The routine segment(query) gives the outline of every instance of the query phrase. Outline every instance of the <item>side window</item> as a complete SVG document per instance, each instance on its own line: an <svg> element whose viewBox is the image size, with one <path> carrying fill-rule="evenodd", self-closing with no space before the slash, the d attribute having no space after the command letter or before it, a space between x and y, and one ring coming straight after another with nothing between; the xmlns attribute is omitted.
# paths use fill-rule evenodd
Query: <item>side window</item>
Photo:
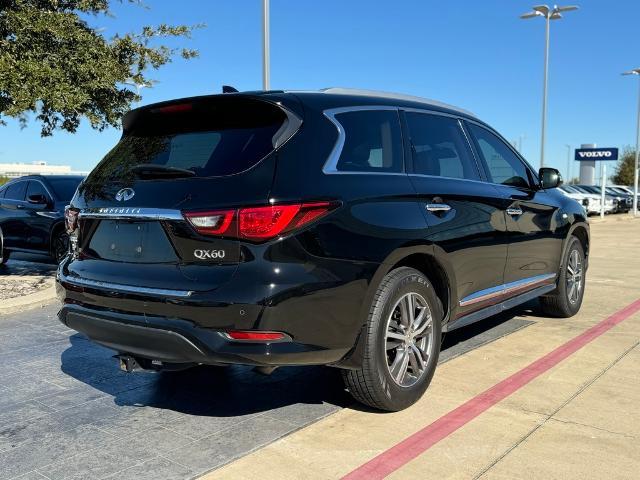
<svg viewBox="0 0 640 480"><path fill-rule="evenodd" d="M364 110L337 114L335 118L343 127L345 134L345 141L336 167L338 171L377 172L391 173L402 172L403 168L403 149L398 114L396 110Z"/></svg>
<svg viewBox="0 0 640 480"><path fill-rule="evenodd" d="M479 180L478 170L466 140L463 136L458 120L450 117L437 115L408 112L406 115L413 157L413 173L429 175L465 179Z"/></svg>
<svg viewBox="0 0 640 480"><path fill-rule="evenodd" d="M29 181L25 198L27 201L31 195L43 195L46 199L50 200L49 195L43 186L39 181Z"/></svg>
<svg viewBox="0 0 640 480"><path fill-rule="evenodd" d="M13 200L18 200L23 201L25 197L26 183L28 182L20 181L21 182L16 182L9 185L8 186L5 191L5 198Z"/></svg>
<svg viewBox="0 0 640 480"><path fill-rule="evenodd" d="M524 164L502 140L494 134L488 130L472 123L468 123L469 128L475 140L478 149L486 167L489 180L495 183L524 188L530 188L530 184L528 170Z"/></svg>

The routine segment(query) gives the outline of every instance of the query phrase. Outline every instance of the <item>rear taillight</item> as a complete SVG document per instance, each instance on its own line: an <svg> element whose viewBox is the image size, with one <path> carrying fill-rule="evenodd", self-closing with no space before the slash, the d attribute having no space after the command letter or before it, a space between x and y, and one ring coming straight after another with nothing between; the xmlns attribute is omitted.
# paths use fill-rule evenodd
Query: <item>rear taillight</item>
<svg viewBox="0 0 640 480"><path fill-rule="evenodd" d="M310 202L306 203L274 205L227 210L196 212L185 212L184 216L194 228L198 232L204 235L214 235L258 241L268 240L302 227L320 218L339 205L335 202Z"/></svg>
<svg viewBox="0 0 640 480"><path fill-rule="evenodd" d="M65 226L67 233L73 233L76 229L78 225L78 210L73 208L69 204L65 208L64 216L65 220Z"/></svg>

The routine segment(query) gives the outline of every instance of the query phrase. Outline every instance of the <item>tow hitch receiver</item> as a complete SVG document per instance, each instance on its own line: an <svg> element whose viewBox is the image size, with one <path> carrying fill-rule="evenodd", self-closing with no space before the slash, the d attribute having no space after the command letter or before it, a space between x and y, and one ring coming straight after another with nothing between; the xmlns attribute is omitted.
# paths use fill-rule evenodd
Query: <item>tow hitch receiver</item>
<svg viewBox="0 0 640 480"><path fill-rule="evenodd" d="M130 373L137 369L142 369L142 368L134 357L125 355L117 355L114 357L118 359L119 363L120 370Z"/></svg>

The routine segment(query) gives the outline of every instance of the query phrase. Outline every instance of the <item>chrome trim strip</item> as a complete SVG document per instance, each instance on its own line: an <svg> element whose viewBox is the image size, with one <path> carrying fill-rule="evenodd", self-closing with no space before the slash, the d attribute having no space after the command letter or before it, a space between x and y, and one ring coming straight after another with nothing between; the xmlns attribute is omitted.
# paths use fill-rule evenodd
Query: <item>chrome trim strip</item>
<svg viewBox="0 0 640 480"><path fill-rule="evenodd" d="M182 214L179 210L169 209L143 208L129 207L102 207L98 208L90 208L79 211L79 218L95 218L118 219L164 220L185 220Z"/></svg>
<svg viewBox="0 0 640 480"><path fill-rule="evenodd" d="M493 287L476 292L460 300L459 304L461 307L470 305L488 300L525 289L531 288L544 283L549 283L556 278L556 273L552 274L546 274L534 276L505 284Z"/></svg>
<svg viewBox="0 0 640 480"><path fill-rule="evenodd" d="M451 206L441 203L431 203L426 205L426 209L430 212L447 212L451 210Z"/></svg>
<svg viewBox="0 0 640 480"><path fill-rule="evenodd" d="M322 112L334 125L338 131L338 138L331 152L322 169L323 173L328 174L347 174L370 175L399 175L406 176L406 172L374 172L342 171L337 170L337 165L344 146L346 135L343 127L335 117L335 115L348 112L373 110L392 111L398 111L398 108L394 106L376 105L371 105L367 106L354 106L329 109Z"/></svg>
<svg viewBox="0 0 640 480"><path fill-rule="evenodd" d="M192 295L194 291L165 289L149 287L143 287L105 282L81 278L74 278L72 279L59 273L58 276L58 280L64 282L74 285L100 288L125 293L136 293L184 298Z"/></svg>

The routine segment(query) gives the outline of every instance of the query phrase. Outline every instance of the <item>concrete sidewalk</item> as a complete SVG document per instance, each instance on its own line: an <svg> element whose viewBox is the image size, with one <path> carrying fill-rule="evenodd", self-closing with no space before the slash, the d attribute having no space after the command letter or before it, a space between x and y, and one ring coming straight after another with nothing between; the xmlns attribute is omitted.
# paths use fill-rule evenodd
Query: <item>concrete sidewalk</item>
<svg viewBox="0 0 640 480"><path fill-rule="evenodd" d="M34 255L14 253L6 265L0 266L0 316L23 311L29 309L42 307L55 301L56 296L54 280L57 265L45 257Z"/></svg>
<svg viewBox="0 0 640 480"><path fill-rule="evenodd" d="M640 470L640 314L635 314L599 337L395 471L388 478L406 479L427 478L457 478L626 479L637 478ZM640 297L640 220L618 221L614 216L612 221L599 221L592 224L592 247L585 299L581 312L569 320L536 317L534 311L522 318L537 321L534 325L467 353L440 366L426 395L418 404L402 412L390 414L344 409L319 422L209 474L205 479L322 479L342 477L472 398L568 341Z"/></svg>

